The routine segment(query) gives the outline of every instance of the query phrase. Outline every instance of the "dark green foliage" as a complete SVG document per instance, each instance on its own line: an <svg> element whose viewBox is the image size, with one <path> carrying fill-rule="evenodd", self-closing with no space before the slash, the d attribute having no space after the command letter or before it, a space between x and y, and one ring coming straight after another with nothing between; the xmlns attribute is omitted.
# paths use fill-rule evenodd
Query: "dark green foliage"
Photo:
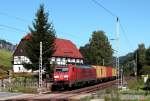
<svg viewBox="0 0 150 101"><path fill-rule="evenodd" d="M123 70L124 75L134 75L135 71L134 69L135 69L134 65L134 61L128 61L125 65L124 63Z"/></svg>
<svg viewBox="0 0 150 101"><path fill-rule="evenodd" d="M129 61L135 60L134 59L134 53L128 53L127 55L119 57L120 61L120 64L125 64Z"/></svg>
<svg viewBox="0 0 150 101"><path fill-rule="evenodd" d="M90 64L99 65L103 65L103 60L105 61L105 65L111 65L112 63L112 54L113 52L110 44L108 40L108 39L103 31L94 31L92 35L92 38L88 41L90 42L83 47L80 47L80 51L83 55L85 59L85 63Z"/></svg>
<svg viewBox="0 0 150 101"><path fill-rule="evenodd" d="M134 74L135 60L134 53L128 53L127 55L123 56L120 57L120 66L124 68L123 69L124 75L129 75Z"/></svg>
<svg viewBox="0 0 150 101"><path fill-rule="evenodd" d="M137 75L140 75L142 71L142 67L146 64L146 52L145 45L144 44L140 44L137 51Z"/></svg>
<svg viewBox="0 0 150 101"><path fill-rule="evenodd" d="M150 78L148 78L145 84L145 88L144 88L146 91L145 95L148 95L150 91Z"/></svg>
<svg viewBox="0 0 150 101"><path fill-rule="evenodd" d="M92 64L91 57L92 59L90 52L90 45L88 44L84 45L86 46L80 47L79 51L81 52L84 57L84 63L87 64Z"/></svg>
<svg viewBox="0 0 150 101"><path fill-rule="evenodd" d="M150 65L150 46L146 51L146 61L147 65Z"/></svg>
<svg viewBox="0 0 150 101"><path fill-rule="evenodd" d="M144 65L141 71L143 75L144 74L150 74L150 66L146 65Z"/></svg>
<svg viewBox="0 0 150 101"><path fill-rule="evenodd" d="M120 57L120 66L121 64L124 68L124 72L126 72L128 74L133 74L135 72L136 68L136 57L137 59L137 75L140 76L142 74L150 74L150 47L147 49L146 49L144 44L139 44L138 48L135 52L134 50L134 53L130 53L125 56Z"/></svg>
<svg viewBox="0 0 150 101"><path fill-rule="evenodd" d="M55 50L54 46L55 46L54 42L55 38L55 33L52 23L48 23L48 13L45 13L44 8L44 7L42 4L37 12L36 17L34 20L33 24L33 28L29 27L30 31L31 31L31 35L30 40L27 40L26 43L27 46L26 47L27 56L28 56L32 64L25 64L25 67L28 69L36 70L39 69L39 64L40 48L40 42L42 42L42 49L43 53L42 57L43 62L43 66L46 70L47 71L51 72L52 71L50 67L50 65L49 58L51 57Z"/></svg>

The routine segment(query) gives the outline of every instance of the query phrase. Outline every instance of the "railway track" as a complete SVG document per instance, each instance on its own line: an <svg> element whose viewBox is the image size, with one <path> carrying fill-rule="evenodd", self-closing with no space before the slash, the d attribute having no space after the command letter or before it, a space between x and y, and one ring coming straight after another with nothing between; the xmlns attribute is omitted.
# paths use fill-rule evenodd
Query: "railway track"
<svg viewBox="0 0 150 101"><path fill-rule="evenodd" d="M104 89L113 85L117 82L118 82L118 80L114 80L112 81L107 82L103 83L97 84L96 85L82 88L69 91L55 92L53 92L49 94L33 94L26 96L21 96L14 98L8 99L5 101L69 101L70 98L76 96L83 94L92 93L98 90Z"/></svg>

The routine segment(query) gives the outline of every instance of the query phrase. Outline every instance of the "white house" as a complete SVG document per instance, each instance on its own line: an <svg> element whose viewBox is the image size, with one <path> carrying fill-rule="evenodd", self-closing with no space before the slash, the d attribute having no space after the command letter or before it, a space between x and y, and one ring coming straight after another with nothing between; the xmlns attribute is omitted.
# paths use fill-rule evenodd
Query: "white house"
<svg viewBox="0 0 150 101"><path fill-rule="evenodd" d="M83 57L82 55L74 44L69 40L61 39L57 38L55 41L55 46L56 50L52 56L51 58L50 56L50 63L51 65L53 61L54 62L59 65L65 65L69 63L79 64L83 64ZM25 45L24 41L30 39L31 34L29 34L22 39L21 40L16 49L13 55L13 62L12 60L13 66L13 71L16 72L31 72L31 70L26 70L23 65L23 63L31 63L25 51Z"/></svg>

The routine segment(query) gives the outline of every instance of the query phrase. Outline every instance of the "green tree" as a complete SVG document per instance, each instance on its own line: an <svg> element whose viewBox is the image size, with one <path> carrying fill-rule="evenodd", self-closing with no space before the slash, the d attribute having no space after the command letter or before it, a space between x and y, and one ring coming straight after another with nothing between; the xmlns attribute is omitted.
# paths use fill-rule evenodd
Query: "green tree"
<svg viewBox="0 0 150 101"><path fill-rule="evenodd" d="M107 37L103 31L94 31L92 34L92 38L90 39L88 44L87 44L83 47L80 48L81 53L82 53L87 63L91 64L102 65L103 65L103 60L105 63L105 65L110 65L112 62L112 54L113 52L110 44Z"/></svg>
<svg viewBox="0 0 150 101"><path fill-rule="evenodd" d="M44 5L40 5L40 8L38 10L36 14L36 18L34 20L33 24L33 28L29 27L29 29L31 33L31 37L30 39L26 41L26 48L27 46L26 50L27 56L30 60L32 64L25 64L25 66L27 69L38 70L39 68L39 64L40 48L40 42L42 42L42 49L43 53L42 55L43 67L46 71L47 72L51 73L53 70L53 68L50 68L50 64L49 60L52 55L55 51L55 43L54 45L55 37L55 31L53 27L53 24L48 22L48 13L45 13L44 9Z"/></svg>
<svg viewBox="0 0 150 101"><path fill-rule="evenodd" d="M139 44L137 51L137 74L140 75L142 71L142 67L146 64L146 54L145 56L146 52L145 45L143 44Z"/></svg>
<svg viewBox="0 0 150 101"><path fill-rule="evenodd" d="M150 65L150 46L146 51L146 61L147 65Z"/></svg>
<svg viewBox="0 0 150 101"><path fill-rule="evenodd" d="M120 67L123 66L123 69L124 75L130 75L134 74L135 70L136 70L135 65L136 67L135 63L135 59L134 55L136 54L133 53L129 53L124 56L122 56L118 59L121 59L119 60L120 64Z"/></svg>
<svg viewBox="0 0 150 101"><path fill-rule="evenodd" d="M92 64L92 63L91 59L92 61L91 57L92 57L90 53L90 46L91 45L87 44L84 46L80 47L79 51L81 52L84 57L84 63L87 64Z"/></svg>

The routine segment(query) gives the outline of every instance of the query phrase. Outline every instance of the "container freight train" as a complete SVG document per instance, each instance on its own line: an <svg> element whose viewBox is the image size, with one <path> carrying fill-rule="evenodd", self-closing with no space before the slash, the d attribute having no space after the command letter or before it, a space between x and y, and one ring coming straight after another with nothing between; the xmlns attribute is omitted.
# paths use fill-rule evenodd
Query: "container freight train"
<svg viewBox="0 0 150 101"><path fill-rule="evenodd" d="M65 66L56 66L54 74L54 82L52 88L53 89L61 87L65 88L65 89L69 87L85 85L90 84L97 83L101 82L115 79L117 74L116 73L116 69L111 67L99 66L91 66L75 65L69 64Z"/></svg>

